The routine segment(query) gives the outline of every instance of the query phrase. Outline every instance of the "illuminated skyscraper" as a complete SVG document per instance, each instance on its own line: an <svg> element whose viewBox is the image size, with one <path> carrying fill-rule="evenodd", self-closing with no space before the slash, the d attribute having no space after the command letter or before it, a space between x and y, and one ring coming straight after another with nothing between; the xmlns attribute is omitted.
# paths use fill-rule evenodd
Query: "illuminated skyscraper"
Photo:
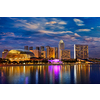
<svg viewBox="0 0 100 100"><path fill-rule="evenodd" d="M88 51L88 45L74 45L74 59L77 59L75 58L80 59L88 59L89 56Z"/></svg>
<svg viewBox="0 0 100 100"><path fill-rule="evenodd" d="M30 48L29 46L29 50L33 50L33 49L32 45Z"/></svg>
<svg viewBox="0 0 100 100"><path fill-rule="evenodd" d="M59 45L58 46L60 50L63 50L64 48L64 44L63 40L60 40Z"/></svg>
<svg viewBox="0 0 100 100"><path fill-rule="evenodd" d="M46 49L46 54L48 59L53 58L55 58L55 47L52 47L46 46L47 50Z"/></svg>
<svg viewBox="0 0 100 100"><path fill-rule="evenodd" d="M58 55L60 60L61 58L61 50L65 49L64 48L64 44L63 40L60 40L58 47Z"/></svg>
<svg viewBox="0 0 100 100"><path fill-rule="evenodd" d="M41 51L41 58L46 58L46 51Z"/></svg>
<svg viewBox="0 0 100 100"><path fill-rule="evenodd" d="M40 53L41 51L41 56L42 58L46 58L46 51L44 51L44 46L41 46L41 50Z"/></svg>
<svg viewBox="0 0 100 100"><path fill-rule="evenodd" d="M24 50L28 50L28 46L24 46Z"/></svg>

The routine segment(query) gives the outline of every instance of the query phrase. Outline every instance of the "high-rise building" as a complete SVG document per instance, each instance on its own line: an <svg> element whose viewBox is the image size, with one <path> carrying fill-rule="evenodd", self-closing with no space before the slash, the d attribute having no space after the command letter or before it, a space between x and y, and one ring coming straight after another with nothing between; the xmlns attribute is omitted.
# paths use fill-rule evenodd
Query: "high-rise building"
<svg viewBox="0 0 100 100"><path fill-rule="evenodd" d="M39 47L36 47L36 50L39 50Z"/></svg>
<svg viewBox="0 0 100 100"><path fill-rule="evenodd" d="M46 58L46 51L41 51L41 56L42 58Z"/></svg>
<svg viewBox="0 0 100 100"><path fill-rule="evenodd" d="M64 44L63 40L60 40L59 45L58 46L60 50L63 50L64 48Z"/></svg>
<svg viewBox="0 0 100 100"><path fill-rule="evenodd" d="M55 58L55 47L52 47L46 46L47 50L46 51L47 57L48 59L53 58Z"/></svg>
<svg viewBox="0 0 100 100"><path fill-rule="evenodd" d="M7 49L4 49L3 53L2 51L2 59L5 59L7 54L8 54L8 50Z"/></svg>
<svg viewBox="0 0 100 100"><path fill-rule="evenodd" d="M30 48L29 46L29 50L33 50L33 49L32 45Z"/></svg>
<svg viewBox="0 0 100 100"><path fill-rule="evenodd" d="M44 46L41 46L41 51L44 51Z"/></svg>
<svg viewBox="0 0 100 100"><path fill-rule="evenodd" d="M49 58L49 50L50 46L46 46L46 58Z"/></svg>
<svg viewBox="0 0 100 100"><path fill-rule="evenodd" d="M64 48L64 44L63 40L60 40L60 41L58 45L58 54L60 60L61 58L61 50L65 49Z"/></svg>
<svg viewBox="0 0 100 100"><path fill-rule="evenodd" d="M74 59L77 59L75 58L80 59L88 59L89 57L88 49L88 45L74 45Z"/></svg>
<svg viewBox="0 0 100 100"><path fill-rule="evenodd" d="M58 59L58 49L59 48L55 47L55 58Z"/></svg>
<svg viewBox="0 0 100 100"><path fill-rule="evenodd" d="M70 50L61 50L61 59L66 60L66 59L70 59Z"/></svg>
<svg viewBox="0 0 100 100"><path fill-rule="evenodd" d="M24 46L24 50L28 50L28 46Z"/></svg>

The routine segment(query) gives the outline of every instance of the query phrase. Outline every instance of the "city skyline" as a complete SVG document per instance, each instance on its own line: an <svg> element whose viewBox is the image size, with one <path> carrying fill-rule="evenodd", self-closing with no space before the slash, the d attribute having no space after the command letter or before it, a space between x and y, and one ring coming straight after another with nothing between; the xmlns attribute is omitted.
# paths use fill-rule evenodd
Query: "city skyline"
<svg viewBox="0 0 100 100"><path fill-rule="evenodd" d="M2 51L5 49L24 49L24 46L28 45L29 47L32 46L34 50L36 47L45 46L45 48L48 44L51 47L58 47L59 41L62 40L64 41L65 45L65 49L69 49L71 52L71 58L74 58L74 44L77 44L88 45L89 49L89 57L99 58L100 56L99 52L100 48L99 44L100 40L99 36L100 36L99 31L100 33L100 18L98 17L76 17L37 17L39 18L33 17L11 17L0 17L0 53L0 57L2 57Z"/></svg>

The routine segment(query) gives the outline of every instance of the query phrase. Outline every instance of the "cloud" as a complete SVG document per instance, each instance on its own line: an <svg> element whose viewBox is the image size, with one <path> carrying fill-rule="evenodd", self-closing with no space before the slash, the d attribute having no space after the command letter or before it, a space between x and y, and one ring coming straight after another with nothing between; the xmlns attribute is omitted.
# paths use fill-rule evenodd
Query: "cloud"
<svg viewBox="0 0 100 100"><path fill-rule="evenodd" d="M76 32L88 32L92 30L89 29L80 29L76 30Z"/></svg>
<svg viewBox="0 0 100 100"><path fill-rule="evenodd" d="M93 40L96 41L100 41L100 38L94 37Z"/></svg>
<svg viewBox="0 0 100 100"><path fill-rule="evenodd" d="M91 29L94 29L92 26Z"/></svg>
<svg viewBox="0 0 100 100"><path fill-rule="evenodd" d="M84 39L87 41L94 41L95 43L95 41L99 42L100 40L100 38L96 37L85 37Z"/></svg>
<svg viewBox="0 0 100 100"><path fill-rule="evenodd" d="M65 39L69 39L73 41L77 40L75 37L67 34L68 35L61 36L61 38L67 40L65 41L70 41Z"/></svg>
<svg viewBox="0 0 100 100"><path fill-rule="evenodd" d="M55 18L51 19L54 21L47 22L44 24L52 24L50 25L55 24L66 25L67 23L65 21L59 20Z"/></svg>
<svg viewBox="0 0 100 100"><path fill-rule="evenodd" d="M82 20L74 18L75 19L73 19L77 26L83 26L86 25L82 23L84 23Z"/></svg>
<svg viewBox="0 0 100 100"><path fill-rule="evenodd" d="M76 33L74 35L77 37L82 37Z"/></svg>
<svg viewBox="0 0 100 100"><path fill-rule="evenodd" d="M18 28L19 27L24 27L24 29L33 29L31 30L36 29L38 28L40 24L38 22L37 24L31 23L27 23L27 22L23 20L19 21L23 23L18 23L14 25L14 26Z"/></svg>
<svg viewBox="0 0 100 100"><path fill-rule="evenodd" d="M59 24L66 25L67 23L63 21L62 21L57 24Z"/></svg>
<svg viewBox="0 0 100 100"><path fill-rule="evenodd" d="M46 34L50 34L49 33L53 34L57 34L70 33L74 33L71 31L63 31L59 32L49 31L43 30L39 30L39 32Z"/></svg>
<svg viewBox="0 0 100 100"><path fill-rule="evenodd" d="M53 24L58 23L56 21L52 21L50 22L46 22L46 24Z"/></svg>
<svg viewBox="0 0 100 100"><path fill-rule="evenodd" d="M92 37L83 38L87 41L92 41L94 39Z"/></svg>
<svg viewBox="0 0 100 100"><path fill-rule="evenodd" d="M61 31L63 32L59 32L62 33L74 33L71 31Z"/></svg>
<svg viewBox="0 0 100 100"><path fill-rule="evenodd" d="M1 32L3 33L0 33L1 36L5 37L6 36L10 36L14 37L16 35L12 32L5 32L7 33Z"/></svg>

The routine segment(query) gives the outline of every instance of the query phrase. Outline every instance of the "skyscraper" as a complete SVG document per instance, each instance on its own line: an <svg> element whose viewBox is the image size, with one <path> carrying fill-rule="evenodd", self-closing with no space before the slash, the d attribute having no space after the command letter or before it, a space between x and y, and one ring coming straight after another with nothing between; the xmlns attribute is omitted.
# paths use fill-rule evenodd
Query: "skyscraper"
<svg viewBox="0 0 100 100"><path fill-rule="evenodd" d="M30 48L29 46L29 50L33 50L33 49L32 45Z"/></svg>
<svg viewBox="0 0 100 100"><path fill-rule="evenodd" d="M70 50L61 50L61 59L66 60L66 59L70 59Z"/></svg>
<svg viewBox="0 0 100 100"><path fill-rule="evenodd" d="M44 51L44 46L41 46L41 51Z"/></svg>
<svg viewBox="0 0 100 100"><path fill-rule="evenodd" d="M2 59L5 59L8 52L7 48L6 50L5 48L4 51L2 53Z"/></svg>
<svg viewBox="0 0 100 100"><path fill-rule="evenodd" d="M61 58L61 50L65 49L64 48L64 44L63 40L60 40L60 41L58 45L58 54L60 60Z"/></svg>
<svg viewBox="0 0 100 100"><path fill-rule="evenodd" d="M74 59L77 59L75 58L80 59L88 59L89 56L88 51L88 45L74 45Z"/></svg>
<svg viewBox="0 0 100 100"><path fill-rule="evenodd" d="M55 47L55 58L58 59L58 49L59 48Z"/></svg>
<svg viewBox="0 0 100 100"><path fill-rule="evenodd" d="M28 50L28 46L24 46L24 50Z"/></svg>
<svg viewBox="0 0 100 100"><path fill-rule="evenodd" d="M63 40L60 40L59 45L58 46L60 50L64 49L64 44Z"/></svg>
<svg viewBox="0 0 100 100"><path fill-rule="evenodd" d="M46 46L47 50L46 51L47 57L48 59L53 58L55 58L55 47L52 47Z"/></svg>
<svg viewBox="0 0 100 100"><path fill-rule="evenodd" d="M41 51L41 58L46 58L46 51Z"/></svg>
<svg viewBox="0 0 100 100"><path fill-rule="evenodd" d="M39 47L36 47L36 50L39 50Z"/></svg>

